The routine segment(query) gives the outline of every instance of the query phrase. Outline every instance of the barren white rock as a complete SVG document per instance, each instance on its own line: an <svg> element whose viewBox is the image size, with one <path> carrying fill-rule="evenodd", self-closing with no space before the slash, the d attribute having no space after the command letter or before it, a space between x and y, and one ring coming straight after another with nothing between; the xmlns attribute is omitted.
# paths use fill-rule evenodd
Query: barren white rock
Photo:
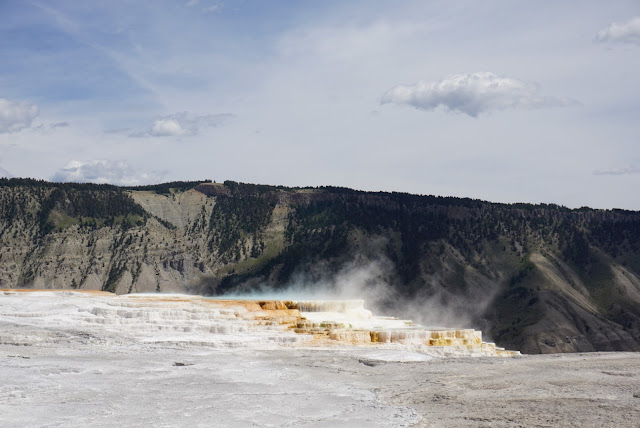
<svg viewBox="0 0 640 428"><path fill-rule="evenodd" d="M441 358L402 343L373 346L313 346L311 335L293 333L277 323L261 323L265 311L253 311L241 306L216 307L191 296L116 296L68 292L20 293L0 293L0 425L10 427L115 426L155 426L234 427L259 426L288 427L517 426L631 426L640 419L640 354L581 354L506 358Z"/></svg>

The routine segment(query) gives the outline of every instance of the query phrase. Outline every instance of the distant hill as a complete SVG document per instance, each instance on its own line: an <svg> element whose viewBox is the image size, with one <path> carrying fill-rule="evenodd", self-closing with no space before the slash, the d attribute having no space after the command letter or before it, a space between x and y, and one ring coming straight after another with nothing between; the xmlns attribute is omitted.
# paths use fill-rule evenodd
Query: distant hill
<svg viewBox="0 0 640 428"><path fill-rule="evenodd" d="M173 291L218 294L293 287L355 289L367 300L425 323L479 327L501 346L527 353L627 350L640 351L640 212L617 210L572 209L552 204L498 204L473 199L359 191L336 187L294 188L239 183L179 182L128 188L105 185L48 182L26 179L0 179L0 288L65 288L98 289L123 293L147 291Z"/></svg>

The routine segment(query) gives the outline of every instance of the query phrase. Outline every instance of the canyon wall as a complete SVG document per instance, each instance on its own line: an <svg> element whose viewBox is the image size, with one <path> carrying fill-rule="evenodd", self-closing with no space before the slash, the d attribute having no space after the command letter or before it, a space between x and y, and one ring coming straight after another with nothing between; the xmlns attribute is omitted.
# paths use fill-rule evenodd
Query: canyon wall
<svg viewBox="0 0 640 428"><path fill-rule="evenodd" d="M189 292L215 295L256 291L313 293L322 289L366 299L367 303L428 325L479 328L499 345L527 353L542 353L608 350L640 350L640 213L620 210L570 209L556 205L498 204L469 199L366 192L340 188L290 188L234 183L175 183L137 188L1 179L0 184L0 288L60 288L102 290L122 294L138 292Z"/></svg>

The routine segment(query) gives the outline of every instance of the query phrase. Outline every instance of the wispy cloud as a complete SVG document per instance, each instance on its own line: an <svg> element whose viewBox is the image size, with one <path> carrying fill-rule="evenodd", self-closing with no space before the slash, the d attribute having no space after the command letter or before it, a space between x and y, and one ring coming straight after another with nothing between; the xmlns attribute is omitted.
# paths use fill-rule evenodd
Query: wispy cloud
<svg viewBox="0 0 640 428"><path fill-rule="evenodd" d="M223 5L219 3L218 3L208 6L202 8L202 11L206 13L212 13L221 11Z"/></svg>
<svg viewBox="0 0 640 428"><path fill-rule="evenodd" d="M6 133L17 132L27 128L31 127L32 121L39 115L39 110L37 105L27 102L21 102L0 98L0 133Z"/></svg>
<svg viewBox="0 0 640 428"><path fill-rule="evenodd" d="M70 125L70 123L65 121L66 122L59 122L53 123L49 126L52 128L58 128L69 127Z"/></svg>
<svg viewBox="0 0 640 428"><path fill-rule="evenodd" d="M412 85L399 85L386 92L381 99L381 104L406 104L421 110L431 111L441 107L448 111L463 113L473 117L492 111L520 108L526 109L565 106L578 103L573 100L539 95L537 86L512 78L498 76L490 72L477 72L473 73L451 75L439 81L431 82L420 81Z"/></svg>
<svg viewBox="0 0 640 428"><path fill-rule="evenodd" d="M45 122L40 120L38 125L32 125L28 127L22 128L26 131L24 132L29 131L40 134L45 135L50 135L59 130L64 128L68 128L72 125L67 121L57 122Z"/></svg>
<svg viewBox="0 0 640 428"><path fill-rule="evenodd" d="M0 165L0 177L9 178L13 177L13 174L12 174L7 170Z"/></svg>
<svg viewBox="0 0 640 428"><path fill-rule="evenodd" d="M145 172L137 170L132 167L126 162L122 161L100 160L93 160L85 161L71 160L61 169L54 174L51 181L60 182L88 182L101 184L106 183L121 185L134 185L151 183L161 181L166 174L162 172Z"/></svg>
<svg viewBox="0 0 640 428"><path fill-rule="evenodd" d="M606 28L600 31L596 34L595 39L598 42L615 42L636 44L640 45L640 16L633 18L626 22L622 23L612 23Z"/></svg>
<svg viewBox="0 0 640 428"><path fill-rule="evenodd" d="M138 131L131 134L134 137L143 137L147 136L156 137L162 137L191 136L198 135L202 128L220 127L227 123L234 115L227 113L222 114L200 115L194 115L188 112L181 112L170 115L160 117L155 119L149 130L143 131Z"/></svg>
<svg viewBox="0 0 640 428"><path fill-rule="evenodd" d="M630 165L630 166L618 168L603 169L597 170L592 173L595 175L609 175L618 176L623 175L636 174L640 173L640 166L634 165Z"/></svg>
<svg viewBox="0 0 640 428"><path fill-rule="evenodd" d="M222 11L223 3L218 3L218 2L208 5L204 4L199 0L190 0L183 4L187 7L192 8L196 6L201 5L200 10L204 13L210 13Z"/></svg>
<svg viewBox="0 0 640 428"><path fill-rule="evenodd" d="M105 134L127 134L132 132L132 128L110 128L112 129L107 129L102 132Z"/></svg>

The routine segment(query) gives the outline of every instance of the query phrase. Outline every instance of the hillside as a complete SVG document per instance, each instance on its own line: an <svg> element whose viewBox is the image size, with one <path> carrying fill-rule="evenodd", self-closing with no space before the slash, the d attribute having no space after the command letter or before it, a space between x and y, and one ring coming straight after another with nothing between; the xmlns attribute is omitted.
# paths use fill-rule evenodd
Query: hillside
<svg viewBox="0 0 640 428"><path fill-rule="evenodd" d="M213 295L254 290L284 289L308 292L328 288L340 294L357 293L375 305L429 324L480 328L499 345L527 353L624 350L640 351L640 213L620 210L571 209L555 205L499 204L470 199L356 191L342 188L292 188L234 183L180 182L130 188L88 184L54 183L24 179L0 179L0 288L62 288L95 289L125 293L148 291L191 291Z"/></svg>

